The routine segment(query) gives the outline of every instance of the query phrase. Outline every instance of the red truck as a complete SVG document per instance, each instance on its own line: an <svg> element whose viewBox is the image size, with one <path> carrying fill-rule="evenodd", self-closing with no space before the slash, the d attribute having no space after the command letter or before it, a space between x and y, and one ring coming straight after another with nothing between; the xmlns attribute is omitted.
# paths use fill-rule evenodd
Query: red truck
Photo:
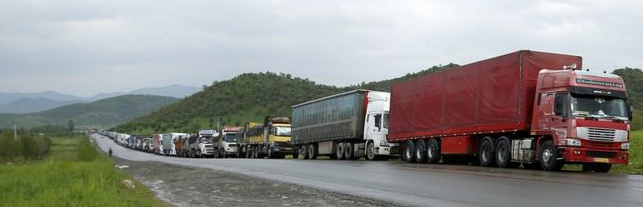
<svg viewBox="0 0 643 207"><path fill-rule="evenodd" d="M388 142L401 144L403 148L403 159L409 162L422 162L438 163L443 157L466 156L483 166L516 167L522 164L526 167L537 167L551 171L560 170L564 164L583 164L584 169L599 172L608 172L613 164L628 165L629 134L632 108L626 102L627 97L624 81L617 75L582 71L582 57L524 50L430 74L392 85Z"/></svg>

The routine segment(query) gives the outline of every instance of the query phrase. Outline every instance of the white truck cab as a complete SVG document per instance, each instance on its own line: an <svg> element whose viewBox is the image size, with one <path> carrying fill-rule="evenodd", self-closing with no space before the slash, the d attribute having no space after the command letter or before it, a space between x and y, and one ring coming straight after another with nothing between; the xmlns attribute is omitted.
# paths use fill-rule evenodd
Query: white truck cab
<svg viewBox="0 0 643 207"><path fill-rule="evenodd" d="M390 105L390 93L374 91L370 91L368 94L368 101L364 126L364 136L366 152L366 156L371 157L368 159L375 158L372 156L387 156L391 155L391 147L393 147L391 143L387 142L388 128L388 121Z"/></svg>

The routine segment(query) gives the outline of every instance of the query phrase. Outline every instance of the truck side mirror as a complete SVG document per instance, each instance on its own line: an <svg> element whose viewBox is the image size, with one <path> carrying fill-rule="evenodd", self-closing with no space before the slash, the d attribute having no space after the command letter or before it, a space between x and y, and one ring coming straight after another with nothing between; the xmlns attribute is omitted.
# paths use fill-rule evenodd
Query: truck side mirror
<svg viewBox="0 0 643 207"><path fill-rule="evenodd" d="M554 104L554 114L560 116L564 119L567 118L567 111L565 106L567 105L567 102L565 98L567 97L566 94L559 94L557 93L555 97Z"/></svg>

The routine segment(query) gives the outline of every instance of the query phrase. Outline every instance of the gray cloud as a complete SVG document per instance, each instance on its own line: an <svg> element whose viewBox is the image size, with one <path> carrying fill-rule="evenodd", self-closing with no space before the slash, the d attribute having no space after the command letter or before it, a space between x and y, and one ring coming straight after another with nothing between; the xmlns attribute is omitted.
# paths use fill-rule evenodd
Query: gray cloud
<svg viewBox="0 0 643 207"><path fill-rule="evenodd" d="M407 0L403 1L364 0L357 1L301 1L289 0L223 1L123 0L119 1L79 0L52 1L42 0L4 0L0 4L0 90L28 92L52 90L83 95L113 91L126 91L142 87L167 85L177 83L197 86L232 77L242 72L272 71L289 73L323 83L343 86L361 82L391 78L439 64L454 62L462 64L522 49L529 49L581 55L585 58L585 67L598 70L609 70L625 66L642 67L643 61L638 48L643 32L637 21L643 18L641 1L560 0L554 1L466 1L462 0L440 1Z"/></svg>

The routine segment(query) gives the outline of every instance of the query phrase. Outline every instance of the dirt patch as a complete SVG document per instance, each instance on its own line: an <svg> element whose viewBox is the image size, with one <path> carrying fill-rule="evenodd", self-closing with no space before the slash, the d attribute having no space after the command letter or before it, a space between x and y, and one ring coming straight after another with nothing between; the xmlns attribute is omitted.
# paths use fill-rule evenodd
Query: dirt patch
<svg viewBox="0 0 643 207"><path fill-rule="evenodd" d="M307 187L260 179L218 170L185 167L156 162L139 162L116 159L117 165L126 165L130 167L120 169L131 175L153 190L160 199L177 206L310 206L399 206L394 204L342 194L323 191Z"/></svg>

